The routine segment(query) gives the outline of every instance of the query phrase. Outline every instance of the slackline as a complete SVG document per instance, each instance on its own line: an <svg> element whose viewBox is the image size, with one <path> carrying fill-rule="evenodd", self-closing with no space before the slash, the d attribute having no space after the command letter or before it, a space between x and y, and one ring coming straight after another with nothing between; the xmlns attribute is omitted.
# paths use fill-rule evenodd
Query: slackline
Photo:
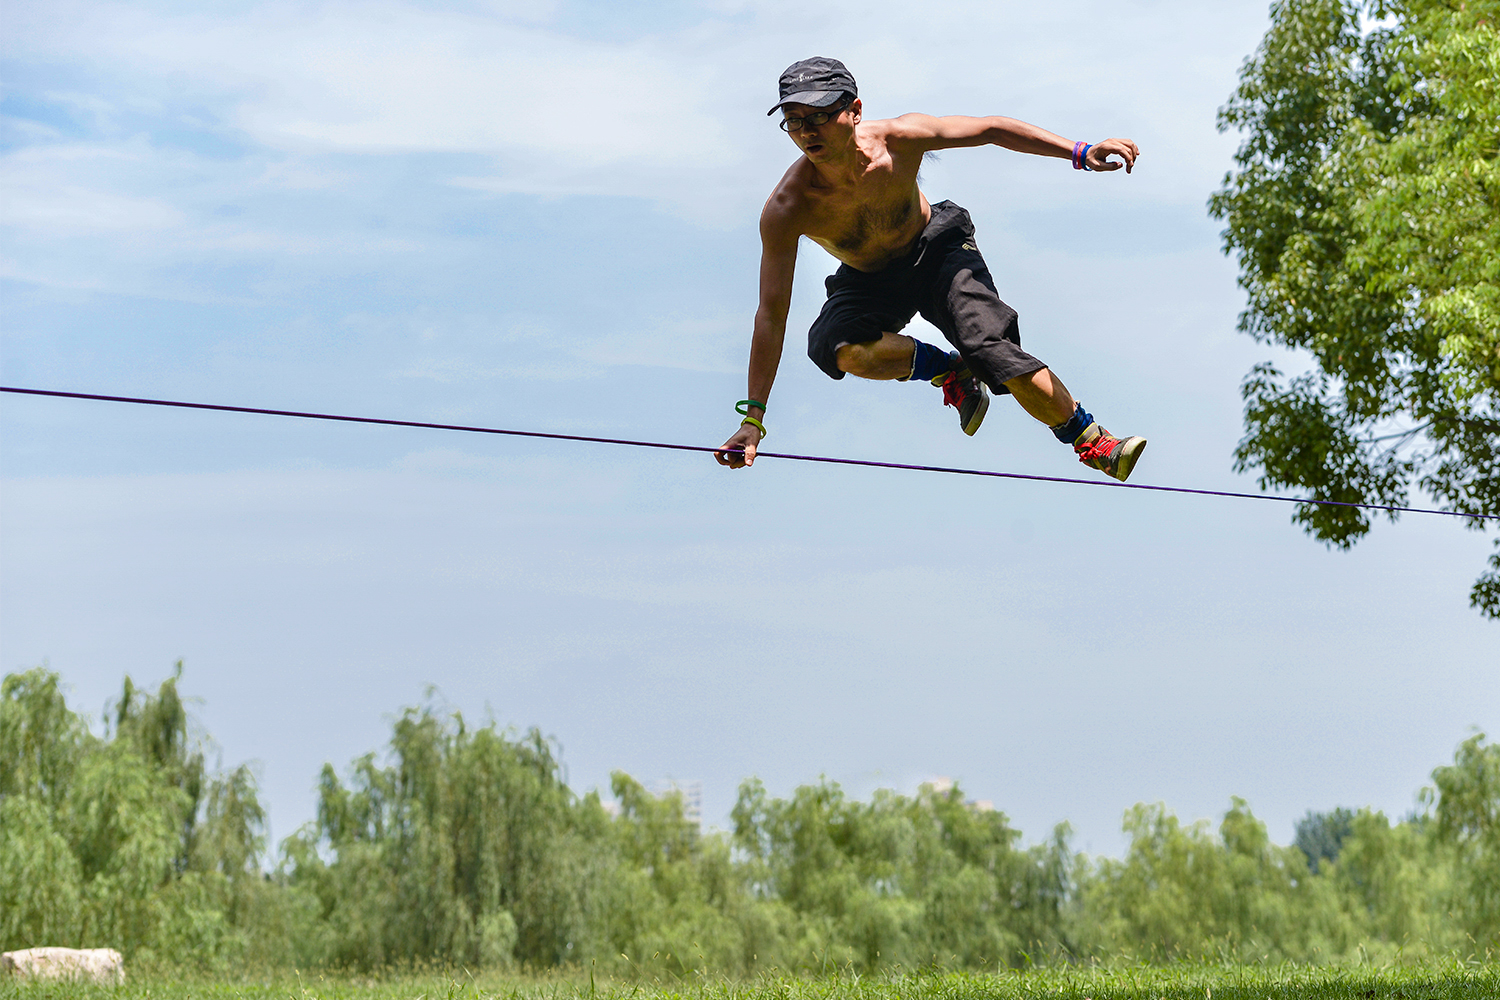
<svg viewBox="0 0 1500 1000"><path fill-rule="evenodd" d="M18 394L192 409L289 417L317 420L439 430L717 454L738 453L738 449L464 425L156 399L0 386L0 392ZM1263 500L1302 504L1379 510L1388 512L1433 514L1475 519L1500 520L1500 515L1465 513L1445 510L1278 496L1263 494L1129 483L962 468L910 464L821 456L757 451L756 457L797 461L1055 483L1232 498Z"/></svg>

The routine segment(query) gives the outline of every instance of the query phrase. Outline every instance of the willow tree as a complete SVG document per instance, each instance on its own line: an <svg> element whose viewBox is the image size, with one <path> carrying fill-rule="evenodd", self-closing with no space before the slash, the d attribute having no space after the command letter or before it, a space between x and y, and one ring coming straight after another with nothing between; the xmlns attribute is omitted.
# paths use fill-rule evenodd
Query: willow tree
<svg viewBox="0 0 1500 1000"><path fill-rule="evenodd" d="M1455 887L1460 918L1470 940L1490 949L1500 946L1500 745L1487 742L1483 733L1474 735L1459 747L1453 764L1433 770L1434 787L1423 790L1424 801L1435 803L1437 838L1457 850L1456 869L1462 873Z"/></svg>
<svg viewBox="0 0 1500 1000"><path fill-rule="evenodd" d="M278 893L264 885L258 861L264 849L265 817L249 767L215 774L204 769L206 735L197 731L177 690L182 665L152 694L126 678L122 694L109 713L104 738L93 735L86 721L67 706L58 675L42 667L0 678L0 951L48 944L120 947L131 961L151 952L183 962L213 965L285 948L268 922L277 918Z"/></svg>
<svg viewBox="0 0 1500 1000"><path fill-rule="evenodd" d="M1403 505L1416 486L1456 513L1500 514L1500 64L1500 0L1277 0L1267 36L1242 69L1239 88L1220 113L1220 128L1244 132L1234 169L1209 204L1212 215L1225 221L1225 252L1237 254L1248 299L1239 327L1258 340L1304 352L1308 370L1290 377L1269 363L1256 366L1244 380L1246 434L1234 454L1238 471L1258 469L1262 487L1298 488L1314 499ZM1318 540L1346 549L1370 530L1371 512L1349 507L1304 506L1293 518ZM1500 618L1499 550L1471 591L1471 605Z"/></svg>

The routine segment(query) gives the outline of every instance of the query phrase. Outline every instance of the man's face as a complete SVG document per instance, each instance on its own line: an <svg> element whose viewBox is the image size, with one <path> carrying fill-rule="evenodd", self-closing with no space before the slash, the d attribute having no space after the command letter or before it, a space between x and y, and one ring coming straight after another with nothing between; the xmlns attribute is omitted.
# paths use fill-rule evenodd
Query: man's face
<svg viewBox="0 0 1500 1000"><path fill-rule="evenodd" d="M854 131L854 126L858 119L859 103L857 98L853 103L839 111L837 115L821 125L815 126L805 122L798 130L787 133L808 158L816 162L829 156L846 147ZM839 106L821 107L800 104L791 104L783 107L783 119L806 117L820 112L829 113Z"/></svg>

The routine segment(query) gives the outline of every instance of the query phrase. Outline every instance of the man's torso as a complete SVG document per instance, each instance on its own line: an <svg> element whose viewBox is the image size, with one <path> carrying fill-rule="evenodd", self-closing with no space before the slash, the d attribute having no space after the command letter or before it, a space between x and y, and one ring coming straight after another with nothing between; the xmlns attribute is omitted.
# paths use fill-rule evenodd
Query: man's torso
<svg viewBox="0 0 1500 1000"><path fill-rule="evenodd" d="M786 213L796 229L848 265L862 271L877 271L902 255L919 236L930 218L930 206L916 184L922 154L905 152L889 141L893 121L860 123L858 136L862 165L850 183L826 184L806 156L794 163L772 194L772 204Z"/></svg>

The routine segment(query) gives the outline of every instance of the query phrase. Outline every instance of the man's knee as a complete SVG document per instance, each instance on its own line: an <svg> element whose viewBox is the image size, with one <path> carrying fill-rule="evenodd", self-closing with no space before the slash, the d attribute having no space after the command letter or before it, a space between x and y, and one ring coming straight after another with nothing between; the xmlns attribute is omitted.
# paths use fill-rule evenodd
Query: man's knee
<svg viewBox="0 0 1500 1000"><path fill-rule="evenodd" d="M1018 390L1024 391L1028 388L1035 386L1044 391L1053 381L1053 376L1048 368L1044 366L1023 373L1005 381L1002 385L1014 395Z"/></svg>
<svg viewBox="0 0 1500 1000"><path fill-rule="evenodd" d="M835 354L836 363L841 371L861 377L871 374L876 366L876 348L880 341L872 341L867 343L845 343L837 348Z"/></svg>

